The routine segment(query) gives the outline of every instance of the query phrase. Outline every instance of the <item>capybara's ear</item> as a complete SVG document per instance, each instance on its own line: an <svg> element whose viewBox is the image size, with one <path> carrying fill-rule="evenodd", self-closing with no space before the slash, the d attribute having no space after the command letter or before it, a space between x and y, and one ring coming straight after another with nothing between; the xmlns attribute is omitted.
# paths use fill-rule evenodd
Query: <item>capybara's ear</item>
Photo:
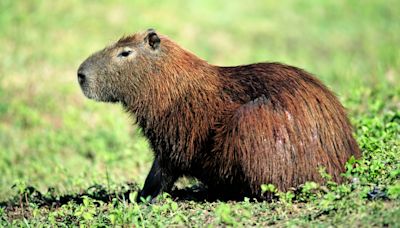
<svg viewBox="0 0 400 228"><path fill-rule="evenodd" d="M160 39L157 34L155 30L153 29L148 29L147 32L147 36L146 34L145 40L150 46L153 50L157 49L160 45Z"/></svg>

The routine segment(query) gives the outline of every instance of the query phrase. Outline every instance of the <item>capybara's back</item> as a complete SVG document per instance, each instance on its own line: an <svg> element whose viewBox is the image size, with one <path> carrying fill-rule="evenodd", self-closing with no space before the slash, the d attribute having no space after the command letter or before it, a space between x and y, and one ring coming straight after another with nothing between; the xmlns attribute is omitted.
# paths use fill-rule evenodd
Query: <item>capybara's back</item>
<svg viewBox="0 0 400 228"><path fill-rule="evenodd" d="M219 159L211 160L211 167L205 170L215 170L219 167L238 167L234 169L223 169L219 175L236 176L230 181L239 180L244 181L236 186L250 186L250 189L242 189L238 191L248 191L255 196L260 195L260 185L270 182L283 191L309 181L323 182L319 170L324 167L336 182L342 182L341 173L345 172L345 163L352 155L358 158L360 154L358 146L352 135L352 130L344 109L335 96L319 81L303 70L293 67L276 63L261 63L244 66L219 68L220 75L225 78L224 91L228 91L232 100L241 104L232 114L227 116L216 132L216 145L213 150L213 155Z"/></svg>
<svg viewBox="0 0 400 228"><path fill-rule="evenodd" d="M261 193L261 184L273 184L283 191L309 181L320 182L324 181L319 172L323 166L334 181L343 182L340 174L345 171L345 163L351 156L360 157L360 151L352 135L352 130L344 109L337 99L320 81L301 69L277 63L263 63L232 67L221 67L209 64L195 56L164 36L159 36L153 29L123 38L114 44L88 58L78 69L78 79L85 96L100 101L122 103L126 110L134 115L153 149L155 157L153 164L140 196L153 198L163 191L170 191L175 181L180 177L185 175L197 178L209 188L210 192L218 197L231 198L255 197L261 199L265 197Z"/></svg>

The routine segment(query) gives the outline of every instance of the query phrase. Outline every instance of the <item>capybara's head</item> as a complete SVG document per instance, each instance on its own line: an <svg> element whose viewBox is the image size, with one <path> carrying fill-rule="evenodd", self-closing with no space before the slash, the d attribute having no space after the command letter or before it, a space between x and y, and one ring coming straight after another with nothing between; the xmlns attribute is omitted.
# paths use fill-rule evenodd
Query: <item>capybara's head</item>
<svg viewBox="0 0 400 228"><path fill-rule="evenodd" d="M126 37L122 38L117 42L92 55L81 64L77 73L78 81L84 94L89 98L99 101L110 102L126 102L127 98L131 99L136 96L140 89L145 85L148 80L149 74L155 74L158 70L157 64L163 56L162 49L161 39L153 29L150 29L145 32L139 33Z"/></svg>

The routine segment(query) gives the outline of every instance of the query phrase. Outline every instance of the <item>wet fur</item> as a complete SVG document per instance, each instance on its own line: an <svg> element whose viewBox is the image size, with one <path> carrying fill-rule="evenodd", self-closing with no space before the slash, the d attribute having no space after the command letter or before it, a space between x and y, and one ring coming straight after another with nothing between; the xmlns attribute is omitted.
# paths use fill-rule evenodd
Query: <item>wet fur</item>
<svg viewBox="0 0 400 228"><path fill-rule="evenodd" d="M137 63L134 67L137 75L142 75L136 81L127 83L119 98L126 110L134 115L148 140L154 152L155 160L141 195L154 197L161 192L170 190L177 178L185 175L197 178L207 186L210 192L220 197L239 198L245 196L266 199L261 194L260 186L270 182L283 191L308 181L323 182L317 168L324 167L336 182L344 181L340 175L344 170L345 163L351 156L360 157L360 151L352 135L352 130L344 109L335 96L318 80L306 72L298 68L278 63L262 63L232 67L220 67L211 65L185 50L162 35L159 49L153 56L139 55ZM133 43L141 39L140 34L123 38L117 42L116 47ZM120 77L126 77L127 72L119 72Z"/></svg>

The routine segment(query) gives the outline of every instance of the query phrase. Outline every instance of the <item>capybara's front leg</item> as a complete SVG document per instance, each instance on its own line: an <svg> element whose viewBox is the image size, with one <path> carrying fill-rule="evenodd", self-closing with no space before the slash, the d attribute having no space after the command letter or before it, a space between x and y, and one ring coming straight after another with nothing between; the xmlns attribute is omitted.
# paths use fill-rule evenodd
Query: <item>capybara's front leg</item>
<svg viewBox="0 0 400 228"><path fill-rule="evenodd" d="M146 199L150 195L150 199L154 199L160 193L165 191L169 191L172 187L177 178L174 176L169 174L159 166L159 162L157 156L154 161L150 171L145 181L144 187L143 188L138 196L137 201L137 202L141 202L142 198Z"/></svg>

